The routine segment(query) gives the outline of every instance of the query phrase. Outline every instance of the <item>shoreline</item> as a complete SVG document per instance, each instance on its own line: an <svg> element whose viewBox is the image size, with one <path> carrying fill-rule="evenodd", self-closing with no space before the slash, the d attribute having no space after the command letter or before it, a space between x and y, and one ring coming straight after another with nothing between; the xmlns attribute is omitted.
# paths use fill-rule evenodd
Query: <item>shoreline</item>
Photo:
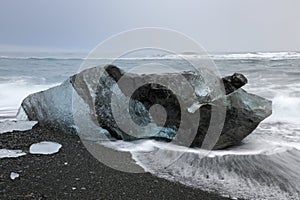
<svg viewBox="0 0 300 200"><path fill-rule="evenodd" d="M1 199L145 199L149 198L154 199L191 199L228 199L217 194L204 191L156 177L149 173L144 173L136 174L121 172L111 168L101 163L92 156L86 149L78 136L62 134L57 130L42 128L34 125L33 129L25 131L16 131L0 134L0 149L19 149L25 151L27 155L16 158L2 158L0 164L0 195ZM58 153L50 155L33 155L28 153L29 146L34 143L42 141L49 141L61 143L62 147ZM10 175L11 171L21 174L16 180L11 180Z"/></svg>

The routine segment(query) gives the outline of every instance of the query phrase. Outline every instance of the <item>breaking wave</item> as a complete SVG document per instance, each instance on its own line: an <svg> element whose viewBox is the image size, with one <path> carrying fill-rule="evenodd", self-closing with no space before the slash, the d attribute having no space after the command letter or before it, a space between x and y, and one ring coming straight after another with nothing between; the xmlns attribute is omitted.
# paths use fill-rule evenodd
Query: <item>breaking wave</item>
<svg viewBox="0 0 300 200"><path fill-rule="evenodd" d="M164 59L178 59L178 56L193 58L207 58L207 56L212 59L217 60L258 60L262 59L273 60L296 59L300 59L300 52L254 52L252 53L235 53L217 54L211 53L213 54L207 55L199 55L195 53L184 53L180 55L172 55L166 54L168 55L161 54L145 55L141 55L137 57L124 57L118 59L122 60L131 60ZM15 60L50 60L48 61L55 60L85 60L86 58L84 55L79 57L75 56L65 57L60 56L54 57L32 56L0 56L0 59ZM88 58L91 59L116 59L114 58L106 57L104 58Z"/></svg>
<svg viewBox="0 0 300 200"><path fill-rule="evenodd" d="M57 84L33 84L31 79L29 78L24 77L20 77L13 81L1 82L0 85L0 120L2 119L15 118L22 101L27 95L40 91L47 89Z"/></svg>
<svg viewBox="0 0 300 200"><path fill-rule="evenodd" d="M151 173L156 176L204 190L218 193L224 196L234 198L257 199L300 199L300 173L298 169L298 165L300 161L300 146L294 146L280 142L271 142L263 139L256 135L256 136L246 139L242 145L226 150L221 150L208 152L198 149L192 149L150 140L140 141L132 143L121 141L116 142L113 147L120 151L129 151L137 164L144 168L144 170Z"/></svg>
<svg viewBox="0 0 300 200"><path fill-rule="evenodd" d="M300 122L300 97L296 97L283 95L278 95L280 96L277 96L272 100L273 104L273 115L268 119L265 121L282 122L287 122L299 124Z"/></svg>

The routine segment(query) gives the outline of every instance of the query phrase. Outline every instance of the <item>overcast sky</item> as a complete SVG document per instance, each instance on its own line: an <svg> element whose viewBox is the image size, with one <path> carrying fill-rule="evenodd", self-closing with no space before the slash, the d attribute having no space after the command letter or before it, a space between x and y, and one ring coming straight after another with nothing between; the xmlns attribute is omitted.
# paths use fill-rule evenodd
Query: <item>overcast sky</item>
<svg viewBox="0 0 300 200"><path fill-rule="evenodd" d="M294 0L21 0L0 0L0 46L4 47L15 46L45 48L72 49L85 49L89 50L108 37L119 32L134 28L147 27L163 27L177 30L193 38L209 51L300 51L300 0Z"/></svg>

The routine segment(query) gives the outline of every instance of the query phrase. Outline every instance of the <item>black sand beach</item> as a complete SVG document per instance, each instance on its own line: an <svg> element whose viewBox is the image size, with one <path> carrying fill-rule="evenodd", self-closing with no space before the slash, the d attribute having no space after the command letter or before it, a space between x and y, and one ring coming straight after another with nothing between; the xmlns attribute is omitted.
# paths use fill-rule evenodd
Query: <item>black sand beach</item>
<svg viewBox="0 0 300 200"><path fill-rule="evenodd" d="M206 192L162 179L155 177L148 173L136 174L121 172L108 167L97 160L86 150L78 136L61 134L58 131L45 129L36 126L32 130L26 131L15 131L11 133L0 134L0 148L28 150L30 145L33 143L44 141L51 141L61 143L62 147L58 153L50 155L28 155L16 158L5 158L0 160L0 199L102 199L215 199L227 199L215 194ZM10 172L20 173L20 177L13 180L10 179Z"/></svg>

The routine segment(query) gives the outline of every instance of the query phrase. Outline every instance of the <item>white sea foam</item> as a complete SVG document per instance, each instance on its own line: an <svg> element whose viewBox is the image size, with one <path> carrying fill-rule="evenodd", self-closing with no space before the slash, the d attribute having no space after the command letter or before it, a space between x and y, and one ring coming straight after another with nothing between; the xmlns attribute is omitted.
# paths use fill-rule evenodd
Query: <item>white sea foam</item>
<svg viewBox="0 0 300 200"><path fill-rule="evenodd" d="M16 115L22 101L27 95L40 91L47 89L57 84L45 85L38 85L32 84L26 79L20 79L18 80L12 80L5 83L0 83L0 114L1 112L0 118L15 118Z"/></svg>
<svg viewBox="0 0 300 200"><path fill-rule="evenodd" d="M298 52L257 52L255 53L238 53L226 54L212 55L212 58L215 59L231 59L235 60L242 59L264 59L273 60L292 59L300 59L300 53Z"/></svg>
<svg viewBox="0 0 300 200"><path fill-rule="evenodd" d="M120 58L118 59L122 60L134 60L145 59L143 60L152 59L167 59L171 60L174 59L174 60L182 58L197 59L203 59L224 60L232 60L249 59L258 60L262 59L271 60L294 59L300 59L300 53L298 52L255 52L253 53L237 53L215 54L214 53L208 54L202 54L200 55L196 53L184 54L172 55L174 54L158 55L154 55L142 56L134 58L126 58L128 57Z"/></svg>
<svg viewBox="0 0 300 200"><path fill-rule="evenodd" d="M177 181L190 186L207 190L208 191L218 191L221 195L240 198L251 199L298 199L300 194L300 179L299 181L300 173L298 169L300 150L300 135L290 134L296 137L287 137L287 133L299 129L299 125L284 123L282 129L277 130L278 126L271 123L265 122L248 137L243 142L243 144L224 150L205 151L200 149L179 146L168 143L151 140L141 140L133 142L115 141L117 142L106 142L104 145L117 150L131 152L133 159L146 171L163 178L173 181Z"/></svg>
<svg viewBox="0 0 300 200"><path fill-rule="evenodd" d="M78 57L74 56L70 57L64 57L60 56L54 57L53 56L51 57L35 56L0 56L0 59L15 60L81 60L85 58L83 57Z"/></svg>
<svg viewBox="0 0 300 200"><path fill-rule="evenodd" d="M272 116L271 116L264 121L268 122L284 122L300 124L300 97L294 97L287 95L277 95L272 101L272 108L273 106Z"/></svg>
<svg viewBox="0 0 300 200"><path fill-rule="evenodd" d="M157 59L155 60L162 59L179 59L180 57L197 58L201 59L202 58L210 58L218 60L219 59L223 60L226 59L232 60L243 59L267 59L271 60L294 59L300 59L300 52L262 52L240 53L233 53L217 54L213 53L205 55L200 55L196 53L190 52L192 53L184 54L186 53L176 55L170 54L158 54L138 55L134 55L137 57L121 57L117 60L140 60ZM79 55L68 56L70 57L62 56L7 56L0 56L0 59L17 60L50 60L48 61L55 60L84 60L88 59L93 60L114 60L117 58L111 57L98 57L86 58L85 55L77 56Z"/></svg>
<svg viewBox="0 0 300 200"><path fill-rule="evenodd" d="M158 158L155 152L151 153L133 153L133 158L147 171L157 176L173 181L177 181L187 185L211 191L217 191L223 195L247 199L295 199L299 198L299 182L298 161L299 151L281 151L277 153L269 155L254 154L252 155L227 155L211 157L203 157L198 154L187 152L189 153L179 154L175 151L165 151L164 154L160 153ZM177 159L173 160L169 157Z"/></svg>

